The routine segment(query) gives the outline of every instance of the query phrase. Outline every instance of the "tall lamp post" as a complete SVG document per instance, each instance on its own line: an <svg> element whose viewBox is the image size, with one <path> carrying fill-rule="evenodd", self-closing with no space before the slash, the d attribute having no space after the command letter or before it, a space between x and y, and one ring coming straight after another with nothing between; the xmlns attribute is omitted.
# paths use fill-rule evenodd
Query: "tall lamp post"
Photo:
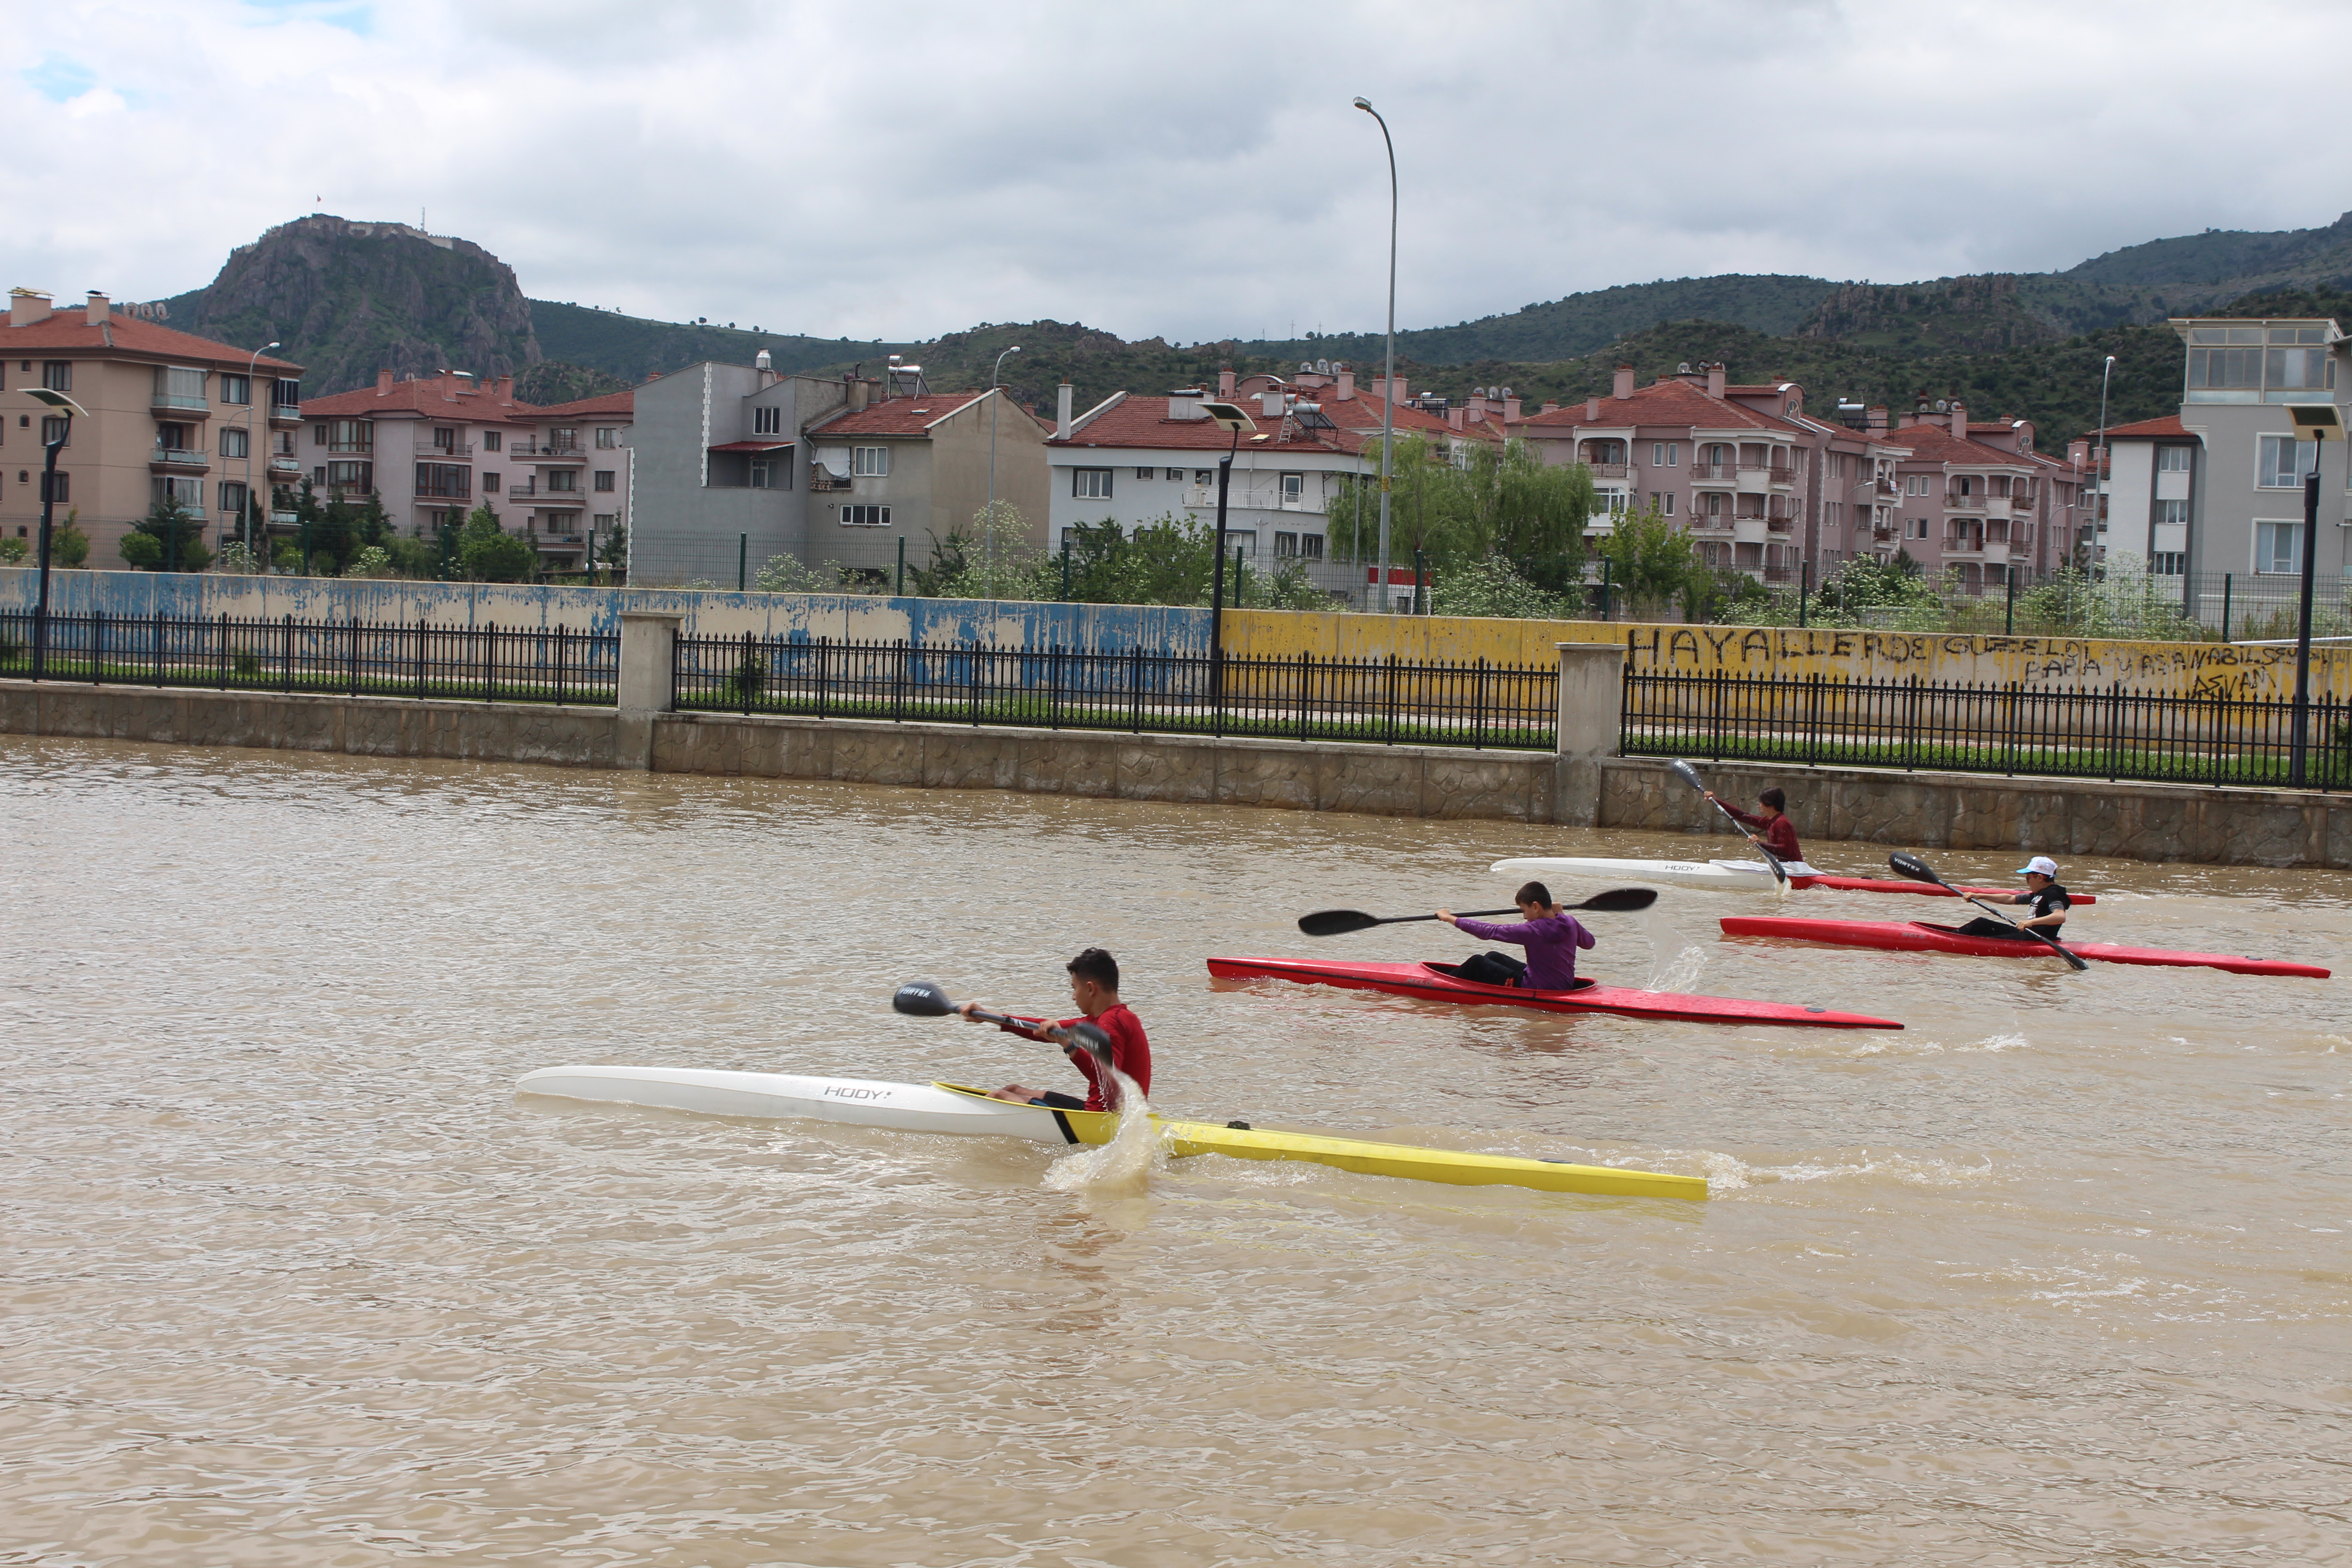
<svg viewBox="0 0 2352 1568"><path fill-rule="evenodd" d="M1223 651L1222 632L1227 504L1231 469L1242 434L1255 431L1255 423L1244 408L1230 402L1213 401L1202 404L1203 415L1232 436L1227 456L1220 460L1213 576L1211 672L1213 698L1222 696Z"/></svg>
<svg viewBox="0 0 2352 1568"><path fill-rule="evenodd" d="M32 675L35 681L44 679L49 612L53 507L56 491L56 471L59 454L68 441L73 416L87 414L73 399L47 388L26 388L26 395L57 413L60 422L57 438L44 443L46 451L38 543L38 592L35 617Z"/></svg>
<svg viewBox="0 0 2352 1568"><path fill-rule="evenodd" d="M2311 625L2315 595L2321 456L2326 440L2344 441L2347 434L2339 411L2334 404L2287 405L2295 437L2312 440L2315 449L2309 473L2305 477L2305 525L2301 542L2300 605L2289 784L2299 788L2305 784L2307 755Z"/></svg>
<svg viewBox="0 0 2352 1568"><path fill-rule="evenodd" d="M999 353L992 366L991 389L992 398L988 492L988 507L985 515L983 547L984 565L992 573L992 538L996 519L992 509L995 496L997 421L1001 404L1001 366L1004 356L1022 352L1020 346L1014 344Z"/></svg>
<svg viewBox="0 0 2352 1568"><path fill-rule="evenodd" d="M2098 501L2093 511L2091 539L2084 550L2084 569L2086 573L2096 562L2097 536L2108 515L2108 448L2107 416L2109 379L2117 356L2110 354L2105 356L2103 367L2100 418L2099 423L2100 445L2095 479Z"/></svg>
<svg viewBox="0 0 2352 1568"><path fill-rule="evenodd" d="M252 547L253 540L252 519L255 509L255 492L251 482L253 470L251 438L253 432L253 411L255 407L254 372L260 353L276 350L283 345L274 341L253 352L249 361L246 387L247 396L246 472L247 476L245 500L240 521L240 532L248 551L248 571L252 570Z"/></svg>
<svg viewBox="0 0 2352 1568"><path fill-rule="evenodd" d="M1396 391L1394 377L1394 330L1398 223L1398 185L1392 140L1384 120L1367 99L1360 96L1353 100L1354 107L1372 116L1381 128L1391 179L1391 227L1383 396L1382 446L1379 534L1379 594L1385 608L1390 568L1392 419Z"/></svg>

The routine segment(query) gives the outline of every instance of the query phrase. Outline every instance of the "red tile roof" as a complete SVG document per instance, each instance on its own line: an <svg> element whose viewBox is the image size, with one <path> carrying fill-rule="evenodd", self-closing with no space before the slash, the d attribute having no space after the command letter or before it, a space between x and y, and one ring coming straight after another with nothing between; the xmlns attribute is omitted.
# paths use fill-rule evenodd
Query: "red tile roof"
<svg viewBox="0 0 2352 1568"><path fill-rule="evenodd" d="M2026 456L1981 443L1955 438L1947 426L1924 422L1889 432L1887 441L1911 448L1914 460L1979 465L2028 466Z"/></svg>
<svg viewBox="0 0 2352 1568"><path fill-rule="evenodd" d="M1605 430L1634 426L1706 429L1749 428L1792 436L1806 433L1789 421L1724 398L1717 398L1678 378L1669 377L1634 390L1629 398L1601 397L1598 420L1587 420L1585 401L1567 404L1552 413L1537 415L1518 421L1518 430L1539 436L1589 425Z"/></svg>
<svg viewBox="0 0 2352 1568"><path fill-rule="evenodd" d="M1068 443L1052 439L1048 445L1078 447L1133 447L1209 453L1228 451L1233 437L1207 419L1172 420L1166 416L1169 397L1130 395L1093 420L1077 427ZM1381 405L1374 395L1338 399L1335 388L1324 388L1303 399L1317 404L1332 428L1287 427L1284 416L1265 416L1255 397L1240 400L1266 441L1255 442L1244 433L1243 447L1354 456L1378 442L1381 427ZM1407 405L1398 405L1390 426L1398 437L1443 435L1472 439L1500 441L1503 432L1492 424L1454 430L1444 417Z"/></svg>
<svg viewBox="0 0 2352 1568"><path fill-rule="evenodd" d="M9 354L64 352L98 355L112 353L177 361L194 360L244 369L250 361L257 373L300 374L301 365L264 355L252 361L250 352L228 343L173 330L136 317L112 313L101 326L87 323L85 308L57 310L45 321L23 327L10 326L0 317L0 352Z"/></svg>
<svg viewBox="0 0 2352 1568"><path fill-rule="evenodd" d="M633 418L635 391L631 390L554 405L541 405L536 409L534 417L573 417L583 418L604 417Z"/></svg>
<svg viewBox="0 0 2352 1568"><path fill-rule="evenodd" d="M809 435L831 438L842 436L923 436L930 426L987 395L984 392L889 396L870 404L865 410L844 413L810 428Z"/></svg>
<svg viewBox="0 0 2352 1568"><path fill-rule="evenodd" d="M2105 433L2109 439L2123 438L2197 440L2201 438L2187 430L2176 414L2119 426L2110 427ZM2095 430L2089 433L2095 444L2099 433Z"/></svg>
<svg viewBox="0 0 2352 1568"><path fill-rule="evenodd" d="M388 389L373 385L302 402L304 417L367 417L403 413L480 423L519 423L546 412L522 401L498 402L493 386L460 391L462 384L447 376L396 381Z"/></svg>

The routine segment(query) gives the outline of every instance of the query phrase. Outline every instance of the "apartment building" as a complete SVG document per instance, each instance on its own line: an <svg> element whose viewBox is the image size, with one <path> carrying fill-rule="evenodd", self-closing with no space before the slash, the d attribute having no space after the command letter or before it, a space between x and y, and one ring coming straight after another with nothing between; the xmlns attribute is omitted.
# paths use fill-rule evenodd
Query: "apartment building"
<svg viewBox="0 0 2352 1568"><path fill-rule="evenodd" d="M2083 526L2088 537L2080 539L2095 563L2104 563L2111 552L2137 554L2153 575L2178 576L2187 573L2190 515L2202 442L2175 415L2110 428L2074 443L2068 457L2074 468L2095 471L2104 448L2107 470L2103 482L2095 471L2085 474L2092 500Z"/></svg>
<svg viewBox="0 0 2352 1568"><path fill-rule="evenodd" d="M2169 488L2187 491L2181 551L2184 569L2195 573L2298 576L2302 569L2303 489L2315 447L2294 440L2285 404L2342 403L2343 363L2352 348L2336 320L2322 318L2259 319L2177 319L2171 321L2186 350L2179 426L2197 444L2184 481L2175 478ZM2324 454L2315 572L2324 578L2352 575L2347 543L2347 469L2342 444L2331 442ZM2119 538L2128 503L2119 452L2110 500L2109 538ZM2154 447L2177 449L2181 443L2159 437Z"/></svg>
<svg viewBox="0 0 2352 1568"><path fill-rule="evenodd" d="M1045 443L1051 469L1050 541L1056 549L1080 525L1113 521L1128 531L1170 516L1213 524L1220 459L1234 456L1226 498L1227 548L1258 571L1303 564L1318 587L1353 597L1377 574L1377 565L1359 564L1377 550L1377 500L1352 479L1378 473L1386 382L1377 377L1361 389L1348 366L1316 361L1291 376L1221 374L1216 396L1249 411L1259 429L1238 441L1206 417L1207 389L1196 387L1154 395L1116 393L1082 415L1073 414L1071 387L1063 385L1054 436ZM1460 443L1502 441L1502 404L1479 395L1461 406L1425 395L1416 400L1401 376L1390 418L1397 439L1419 436L1450 460ZM1409 563L1392 567L1391 595L1409 600L1413 585Z"/></svg>
<svg viewBox="0 0 2352 1568"><path fill-rule="evenodd" d="M484 384L464 372L400 381L386 368L373 386L308 400L301 405L302 435L296 449L299 461L290 483L308 476L318 497L358 502L374 493L399 534L431 538L443 525L460 525L475 506L487 503L510 531L520 531L520 520L510 516L508 486L518 443L528 449L538 436L533 405L514 399L511 376Z"/></svg>
<svg viewBox="0 0 2352 1568"><path fill-rule="evenodd" d="M1899 492L1895 500L1898 549L1927 572L1942 575L1948 586L1968 593L2005 592L2013 574L2020 583L2032 580L2052 562L2046 510L2061 501L2063 466L2032 451L2032 426L2026 421L1970 423L1964 402L1955 400L1942 410L1913 413L1888 437L1907 453L1894 464Z"/></svg>
<svg viewBox="0 0 2352 1568"><path fill-rule="evenodd" d="M159 501L174 499L201 523L208 545L236 536L250 498L292 475L291 444L299 425L300 365L170 329L114 309L107 296L92 291L80 310L57 312L47 294L17 288L0 340L0 531L29 542L36 538L42 504L47 439L68 423L23 394L26 388L48 388L71 397L89 416L72 420L57 470L55 517L61 521L70 510L91 542L90 567L121 570L121 539Z"/></svg>
<svg viewBox="0 0 2352 1568"><path fill-rule="evenodd" d="M636 393L633 390L535 409L524 416L535 428L531 434L506 441L501 469L484 475L487 489L493 479L502 485L505 526L531 539L547 571L575 571L627 524L632 478L630 437Z"/></svg>

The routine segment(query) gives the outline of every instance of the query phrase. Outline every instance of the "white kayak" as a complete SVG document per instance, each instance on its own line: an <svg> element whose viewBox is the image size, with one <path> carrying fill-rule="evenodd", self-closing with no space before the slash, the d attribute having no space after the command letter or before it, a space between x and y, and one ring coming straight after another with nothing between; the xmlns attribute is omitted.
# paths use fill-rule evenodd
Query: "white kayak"
<svg viewBox="0 0 2352 1568"><path fill-rule="evenodd" d="M1768 889L1777 885L1769 866L1761 860L1725 859L1693 862L1663 860L1562 858L1519 858L1496 861L1489 869L1496 875L1524 880L1568 880L1580 878L1704 888L1719 890ZM1812 879L1822 875L1802 861L1782 863L1791 879Z"/></svg>
<svg viewBox="0 0 2352 1568"><path fill-rule="evenodd" d="M575 1065L536 1070L519 1080L519 1092L737 1117L811 1119L921 1132L1014 1137L1048 1144L1106 1143L1117 1133L1116 1113L1060 1110L994 1100L970 1088L711 1069ZM1367 1173L1462 1185L1508 1185L1556 1192L1706 1199L1705 1178L1524 1157L1421 1148L1250 1126L1169 1121L1155 1116L1164 1145L1173 1156L1215 1153L1243 1159L1302 1161Z"/></svg>

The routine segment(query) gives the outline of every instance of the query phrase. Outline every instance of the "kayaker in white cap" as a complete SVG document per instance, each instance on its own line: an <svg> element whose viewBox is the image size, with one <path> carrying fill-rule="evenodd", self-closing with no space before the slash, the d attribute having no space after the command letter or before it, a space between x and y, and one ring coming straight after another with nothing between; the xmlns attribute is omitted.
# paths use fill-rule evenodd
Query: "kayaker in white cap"
<svg viewBox="0 0 2352 1568"><path fill-rule="evenodd" d="M2051 857L2036 855L2016 872L2026 879L2026 890L2011 897L2011 903L2032 906L2032 914L2018 922L2020 926L2036 929L2055 939L2072 905L2068 893L2057 881L2058 866ZM2006 938L2029 941L2019 930L2000 921L1980 916L1958 928L1959 935Z"/></svg>

